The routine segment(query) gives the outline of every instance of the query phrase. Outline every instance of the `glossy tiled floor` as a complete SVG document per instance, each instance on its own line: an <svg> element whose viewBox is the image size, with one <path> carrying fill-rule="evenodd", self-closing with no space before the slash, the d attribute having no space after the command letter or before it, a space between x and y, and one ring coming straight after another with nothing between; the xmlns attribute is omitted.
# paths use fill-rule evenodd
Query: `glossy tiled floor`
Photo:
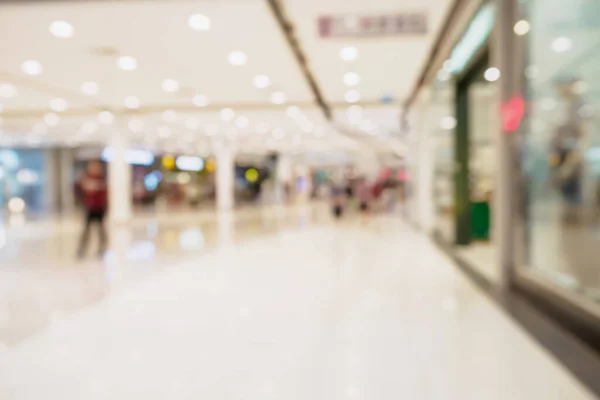
<svg viewBox="0 0 600 400"><path fill-rule="evenodd" d="M0 254L0 399L95 399L326 400L349 399L474 400L593 399L574 379L477 289L422 235L411 230L396 216L378 217L367 223L350 218L335 224L324 208L250 210L228 217L209 215L139 218L131 228L113 228L111 253L102 261L73 262L77 228L72 222L39 224L33 235L27 225L5 229L6 242Z"/></svg>

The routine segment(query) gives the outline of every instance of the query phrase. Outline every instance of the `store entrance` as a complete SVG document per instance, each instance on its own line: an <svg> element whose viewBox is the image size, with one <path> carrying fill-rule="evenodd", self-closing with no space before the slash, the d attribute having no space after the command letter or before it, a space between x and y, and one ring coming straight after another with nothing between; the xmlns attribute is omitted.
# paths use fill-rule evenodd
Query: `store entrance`
<svg viewBox="0 0 600 400"><path fill-rule="evenodd" d="M499 71L490 66L487 51L465 74L457 83L457 91L456 114L457 118L455 162L455 199L456 209L455 234L456 244L461 246L460 250L466 258L472 259L474 265L483 265L487 275L494 280L495 250L494 246L493 223L494 195L497 163L495 138L499 115L495 81L499 78Z"/></svg>

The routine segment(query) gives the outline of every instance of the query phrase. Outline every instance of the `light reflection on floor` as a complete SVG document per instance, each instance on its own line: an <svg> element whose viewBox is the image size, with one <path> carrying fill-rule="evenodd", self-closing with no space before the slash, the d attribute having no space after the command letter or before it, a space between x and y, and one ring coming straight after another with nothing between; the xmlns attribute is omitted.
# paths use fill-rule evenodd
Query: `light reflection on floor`
<svg viewBox="0 0 600 400"><path fill-rule="evenodd" d="M248 211L233 215L187 218L176 216L135 221L129 229L115 228L108 260L89 259L82 263L53 261L44 242L59 239L40 228L41 237L10 235L13 245L34 241L41 249L37 256L16 252L31 261L19 266L14 254L0 253L13 266L0 269L0 400L60 399L64 400L261 399L307 400L311 399L548 400L593 400L591 395L469 280L424 235L413 230L397 216L387 215L366 220L349 218L333 222L326 208L306 210ZM76 238L76 231L60 226L66 249Z"/></svg>
<svg viewBox="0 0 600 400"><path fill-rule="evenodd" d="M87 257L79 262L75 256L82 222L76 219L69 219L59 222L25 222L22 218L9 220L5 225L0 224L0 272L0 342L14 343L42 330L51 323L56 315L72 313L103 298L108 294L142 279L151 274L165 270L171 265L201 256L205 252L278 232L289 228L329 222L329 210L321 205L316 207L245 209L235 213L217 214L213 212L165 214L135 219L129 227L110 227L110 246L102 258L94 257L97 244L94 230Z"/></svg>

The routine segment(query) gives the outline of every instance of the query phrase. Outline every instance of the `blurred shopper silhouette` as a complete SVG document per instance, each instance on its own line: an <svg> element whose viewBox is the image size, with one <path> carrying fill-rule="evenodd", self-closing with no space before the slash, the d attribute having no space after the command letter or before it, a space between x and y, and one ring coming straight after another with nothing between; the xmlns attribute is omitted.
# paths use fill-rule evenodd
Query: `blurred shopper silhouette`
<svg viewBox="0 0 600 400"><path fill-rule="evenodd" d="M103 165L97 161L92 161L87 164L85 171L78 183L79 194L81 194L86 213L85 226L80 241L78 251L78 257L83 258L87 250L91 228L93 224L97 225L99 236L99 256L102 256L106 248L107 240L107 236L104 224L104 219L106 214L108 202L108 190Z"/></svg>
<svg viewBox="0 0 600 400"><path fill-rule="evenodd" d="M358 198L360 203L359 207L361 212L365 216L369 214L371 199L372 201L373 188L369 184L368 180L365 178L361 178L357 185L356 194Z"/></svg>
<svg viewBox="0 0 600 400"><path fill-rule="evenodd" d="M334 217L339 218L343 215L344 208L347 198L346 189L346 185L339 179L332 179L331 184L331 192L332 210Z"/></svg>

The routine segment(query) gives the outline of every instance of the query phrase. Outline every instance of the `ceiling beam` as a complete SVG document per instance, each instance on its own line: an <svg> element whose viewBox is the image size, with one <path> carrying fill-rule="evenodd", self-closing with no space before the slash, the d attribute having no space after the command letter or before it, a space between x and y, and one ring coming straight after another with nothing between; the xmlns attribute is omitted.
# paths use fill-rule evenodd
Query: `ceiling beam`
<svg viewBox="0 0 600 400"><path fill-rule="evenodd" d="M295 32L294 26L284 12L284 7L281 0L266 0L292 51L308 85L313 93L315 100L323 112L326 119L331 121L332 117L331 108L325 100L321 90L317 83L311 70L308 64L308 59Z"/></svg>

